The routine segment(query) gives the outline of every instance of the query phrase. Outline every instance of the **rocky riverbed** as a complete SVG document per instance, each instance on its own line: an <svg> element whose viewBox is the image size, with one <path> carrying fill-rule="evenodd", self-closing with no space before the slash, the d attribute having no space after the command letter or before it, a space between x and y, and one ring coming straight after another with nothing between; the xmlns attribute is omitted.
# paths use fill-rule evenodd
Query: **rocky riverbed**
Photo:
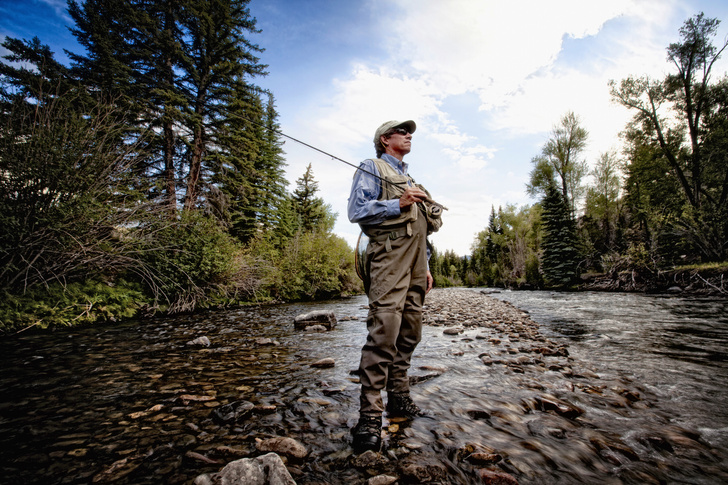
<svg viewBox="0 0 728 485"><path fill-rule="evenodd" d="M473 290L433 290L427 297L424 339L416 352L411 375L413 398L435 416L411 421L385 419L383 452L352 454L350 430L357 418L358 385L355 371L365 335L366 299L324 304L251 308L137 324L72 330L55 335L25 335L3 342L0 376L0 443L5 451L0 459L0 471L6 483L194 483L209 483L228 462L279 455L284 471L298 484L475 483L719 483L728 480L725 456L702 441L696 431L673 425L670 414L653 412L656 397L638 383L572 359L566 342L548 338L527 313L493 297ZM333 311L339 321L331 331L307 332L294 329L295 315L321 309Z"/></svg>

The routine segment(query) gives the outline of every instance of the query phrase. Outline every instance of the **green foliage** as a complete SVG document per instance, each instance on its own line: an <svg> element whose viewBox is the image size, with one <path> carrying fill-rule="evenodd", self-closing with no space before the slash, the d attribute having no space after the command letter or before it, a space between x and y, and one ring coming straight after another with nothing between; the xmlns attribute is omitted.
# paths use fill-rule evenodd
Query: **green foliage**
<svg viewBox="0 0 728 485"><path fill-rule="evenodd" d="M533 196L544 195L550 186L554 185L559 186L563 197L572 211L575 211L577 202L583 194L582 180L587 171L586 161L577 159L585 148L588 132L580 124L579 118L572 112L568 112L561 119L558 125L554 126L550 138L544 146L541 155L533 158L534 168L530 175L530 180L526 187L529 194Z"/></svg>
<svg viewBox="0 0 728 485"><path fill-rule="evenodd" d="M314 178L311 164L309 164L304 175L296 181L297 186L293 194L292 200L294 209L300 220L301 228L304 232L308 232L318 230L330 231L333 227L335 221L335 217L331 217L331 210L322 199L316 196L318 189L318 184Z"/></svg>
<svg viewBox="0 0 728 485"><path fill-rule="evenodd" d="M157 300L168 306L169 313L193 310L206 300L215 297L219 288L231 279L238 269L234 264L237 254L241 249L215 218L198 212L185 211L180 220L171 222L163 218L152 218L131 232L128 237L139 241L141 258L145 266L145 274Z"/></svg>
<svg viewBox="0 0 728 485"><path fill-rule="evenodd" d="M14 98L9 111L4 113L4 124L0 129L0 217L0 288L16 293L53 280L67 282L86 278L89 274L122 270L126 265L122 242L113 236L115 229L130 223L141 206L140 194L136 183L130 176L129 168L142 154L135 145L128 145L123 140L123 125L116 110L102 104L92 106L87 109L74 92L58 93L55 98L43 96L34 105L19 97Z"/></svg>
<svg viewBox="0 0 728 485"><path fill-rule="evenodd" d="M541 262L545 282L547 286L554 288L568 288L576 282L579 259L579 253L575 229L575 225L566 202L559 190L552 186L547 189L547 193L542 202L543 210L543 240L542 244L543 254Z"/></svg>
<svg viewBox="0 0 728 485"><path fill-rule="evenodd" d="M0 302L0 330L5 332L20 331L31 327L40 328L58 327L117 320L136 316L143 305L150 302L139 286L122 279L113 284L90 279L85 281L66 285L54 283L46 287L36 287L22 295L18 295L5 292Z"/></svg>
<svg viewBox="0 0 728 485"><path fill-rule="evenodd" d="M318 231L305 233L299 231L293 238L289 239L279 251L268 251L268 257L276 257L276 265L270 267L266 278L265 285L271 295L282 300L290 301L326 299L361 292L361 284L355 272L353 251L343 239L332 234Z"/></svg>
<svg viewBox="0 0 728 485"><path fill-rule="evenodd" d="M650 255L649 251L644 244L640 243L630 246L627 250L626 254L627 258L627 262L630 269L634 269L640 271L646 270L652 272L656 271L656 266Z"/></svg>
<svg viewBox="0 0 728 485"><path fill-rule="evenodd" d="M245 37L258 32L245 0L167 2L160 0L71 1L68 12L76 23L73 33L85 49L85 55L71 53L71 68L60 65L39 41L4 40L7 64L0 65L0 225L0 290L6 294L8 327L24 324L40 327L130 316L139 306L129 302L127 314L122 307L125 294L150 305L149 309L176 312L270 298L313 299L362 291L353 269L353 251L331 232L336 216L316 193L317 188L310 166L294 195L286 194L282 152L273 95L251 84L252 78L266 74L256 55L263 51ZM134 294L126 290L125 281L134 281ZM109 282L99 290L93 280Z"/></svg>
<svg viewBox="0 0 728 485"><path fill-rule="evenodd" d="M482 286L537 287L541 285L541 278L537 270L533 271L533 262L538 260L541 220L540 206L526 206L519 209L512 205L508 205L504 211L501 207L497 213L492 209L488 227L477 235L472 248L471 269L475 277L475 285Z"/></svg>
<svg viewBox="0 0 728 485"><path fill-rule="evenodd" d="M627 188L629 198L644 203L637 206L642 242L655 246L666 235L668 240L658 248L668 260L687 255L692 249L705 261L724 260L728 246L728 225L725 221L725 208L728 201L728 166L725 162L728 100L725 78L716 84L710 84L711 70L728 45L728 38L718 48L711 43L720 20L707 18L701 13L687 20L680 30L681 41L667 47L668 58L677 71L668 75L661 81L646 77L625 79L618 84L611 81L611 94L616 101L636 113L627 132L628 148L632 155L628 162L628 173L633 174L651 170L655 172L655 182L665 190L665 199L654 197L645 203L644 197L656 191L635 179ZM676 238L689 243L682 245L688 252L678 255L669 249ZM646 151L652 157L643 157Z"/></svg>

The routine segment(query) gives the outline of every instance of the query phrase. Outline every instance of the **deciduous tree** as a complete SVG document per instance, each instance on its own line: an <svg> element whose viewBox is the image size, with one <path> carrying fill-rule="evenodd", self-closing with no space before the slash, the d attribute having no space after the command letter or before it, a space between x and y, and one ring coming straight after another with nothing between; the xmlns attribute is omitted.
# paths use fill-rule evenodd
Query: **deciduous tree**
<svg viewBox="0 0 728 485"><path fill-rule="evenodd" d="M579 156L586 146L588 131L580 125L579 118L572 112L568 112L561 119L559 123L553 127L551 137L544 146L540 155L532 159L533 168L530 174L530 179L526 189L531 196L544 195L550 185L557 184L560 188L563 197L572 212L576 211L577 202L583 194L582 178L587 174L587 166L585 160L579 160Z"/></svg>
<svg viewBox="0 0 728 485"><path fill-rule="evenodd" d="M706 260L722 260L728 247L728 235L726 225L719 223L724 212L728 187L728 166L725 162L723 146L725 124L716 114L725 112L725 100L721 95L723 83L711 84L713 66L728 46L728 38L717 48L712 42L720 20L707 18L702 12L686 21L680 31L680 42L669 44L666 55L676 70L660 81L646 77L630 77L618 83L610 82L613 99L635 112L631 130L642 130L644 141L657 147L668 166L663 179L674 178L687 205L673 227L689 238Z"/></svg>

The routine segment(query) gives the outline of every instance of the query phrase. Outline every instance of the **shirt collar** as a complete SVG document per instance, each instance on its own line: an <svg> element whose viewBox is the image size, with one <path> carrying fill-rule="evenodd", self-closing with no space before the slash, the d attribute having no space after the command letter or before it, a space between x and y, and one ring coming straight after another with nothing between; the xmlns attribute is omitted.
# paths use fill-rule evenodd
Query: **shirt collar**
<svg viewBox="0 0 728 485"><path fill-rule="evenodd" d="M393 156L388 154L382 154L381 158L403 174L407 175L408 165L406 162L399 160Z"/></svg>

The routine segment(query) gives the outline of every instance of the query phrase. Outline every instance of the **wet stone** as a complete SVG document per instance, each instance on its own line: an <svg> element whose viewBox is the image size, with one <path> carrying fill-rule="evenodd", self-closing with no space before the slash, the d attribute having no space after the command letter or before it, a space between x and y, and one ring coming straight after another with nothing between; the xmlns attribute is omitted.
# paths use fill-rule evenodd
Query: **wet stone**
<svg viewBox="0 0 728 485"><path fill-rule="evenodd" d="M399 469L401 474L404 479L416 483L426 483L435 482L447 478L447 469L444 464L434 458L418 455L405 458L400 464Z"/></svg>
<svg viewBox="0 0 728 485"><path fill-rule="evenodd" d="M291 457L300 459L305 457L308 453L308 450L300 443L292 438L284 437L277 437L263 440L257 441L257 450L264 452L273 452L280 455L285 455Z"/></svg>
<svg viewBox="0 0 728 485"><path fill-rule="evenodd" d="M255 407L253 403L246 401L237 401L218 407L212 411L211 416L215 422L221 425L234 424L240 422L245 419L251 414Z"/></svg>
<svg viewBox="0 0 728 485"><path fill-rule="evenodd" d="M298 330L305 330L310 326L322 326L327 330L331 330L337 325L337 319L333 312L329 311L315 311L304 314L300 314L294 318L294 328Z"/></svg>
<svg viewBox="0 0 728 485"><path fill-rule="evenodd" d="M331 368L335 366L335 360L331 358L325 358L312 363L311 362L311 367L322 368Z"/></svg>

